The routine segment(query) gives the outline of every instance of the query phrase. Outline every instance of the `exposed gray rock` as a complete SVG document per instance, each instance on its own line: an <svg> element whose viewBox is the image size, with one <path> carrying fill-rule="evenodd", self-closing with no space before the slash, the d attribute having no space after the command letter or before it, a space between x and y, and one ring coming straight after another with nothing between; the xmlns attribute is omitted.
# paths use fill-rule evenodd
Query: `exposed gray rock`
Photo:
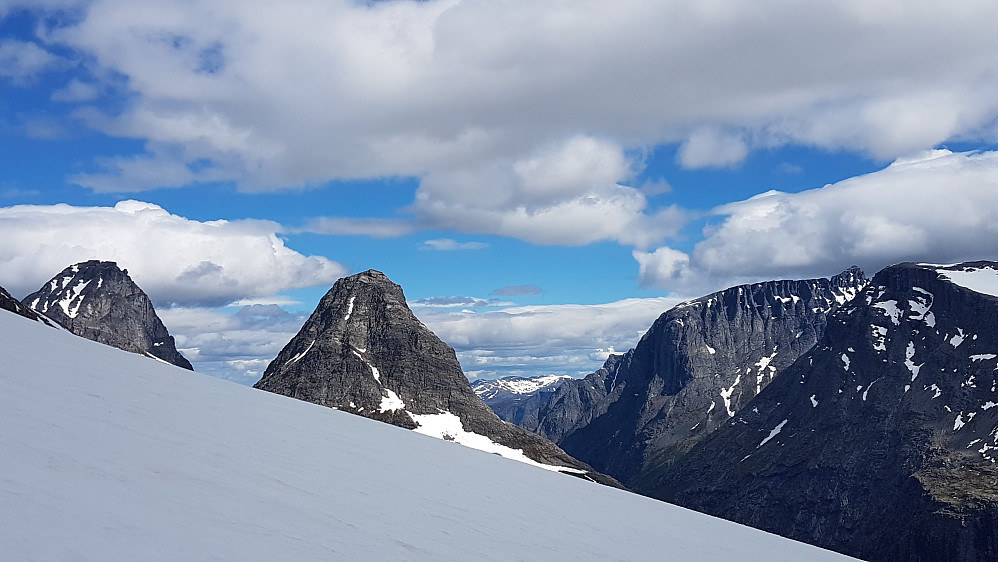
<svg viewBox="0 0 998 562"><path fill-rule="evenodd" d="M946 267L900 264L879 272L862 295L830 315L824 338L726 423L642 488L642 492L698 510L868 560L931 561L998 560L998 298L947 281L964 270L985 276L998 288L998 263L978 262Z"/></svg>
<svg viewBox="0 0 998 562"><path fill-rule="evenodd" d="M780 371L810 349L824 333L826 313L855 296L867 281L862 272L854 267L830 279L767 282L735 287L675 306L659 317L635 347L622 356L611 357L603 368L583 379L564 383L539 411L536 424L525 427L551 439L572 455L639 490L644 473L664 469L725 421L769 384Z"/></svg>
<svg viewBox="0 0 998 562"><path fill-rule="evenodd" d="M50 326L57 327L56 324L47 318L24 305L13 297L2 287L0 287L0 309L6 310L32 320L44 323Z"/></svg>
<svg viewBox="0 0 998 562"><path fill-rule="evenodd" d="M606 478L592 473L591 467L574 459L548 440L502 420L474 393L452 349L439 339L415 317L407 305L402 289L379 271L370 270L337 281L301 329L268 367L256 388L343 410L410 429L417 429L446 438L462 431L477 434L508 448L522 450L526 456L540 463L587 472L594 479ZM456 418L461 426L447 432L433 431L431 427Z"/></svg>
<svg viewBox="0 0 998 562"><path fill-rule="evenodd" d="M178 352L173 338L157 315L149 298L115 262L92 260L68 267L49 281L40 289L24 298L22 304L46 316L74 334L127 351L149 356L188 369L193 369L189 361Z"/></svg>

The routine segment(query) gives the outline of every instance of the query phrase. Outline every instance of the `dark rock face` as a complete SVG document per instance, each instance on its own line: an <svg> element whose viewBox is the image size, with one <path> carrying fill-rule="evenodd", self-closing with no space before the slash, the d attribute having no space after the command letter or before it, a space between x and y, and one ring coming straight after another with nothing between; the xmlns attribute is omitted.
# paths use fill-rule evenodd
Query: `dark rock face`
<svg viewBox="0 0 998 562"><path fill-rule="evenodd" d="M562 383L573 379L568 375L548 375L539 377L523 377L513 376L492 380L477 380L471 383L473 390L502 420L522 426L536 426L538 413L543 404L547 403L552 395Z"/></svg>
<svg viewBox="0 0 998 562"><path fill-rule="evenodd" d="M174 340L158 317L148 296L115 263L92 260L68 267L38 290L22 300L24 305L48 317L76 335L127 351L150 356L186 369L193 369L189 361L177 351Z"/></svg>
<svg viewBox="0 0 998 562"><path fill-rule="evenodd" d="M50 326L56 327L56 324L47 318L24 305L14 298L2 287L0 287L0 309L6 310L32 320L42 322Z"/></svg>
<svg viewBox="0 0 998 562"><path fill-rule="evenodd" d="M337 281L299 332L268 367L256 388L343 410L410 429L461 442L468 432L484 436L494 443L517 450L539 463L589 473L591 468L571 457L548 440L501 420L473 391L453 351L418 320L407 306L402 289L379 271L370 270Z"/></svg>
<svg viewBox="0 0 998 562"><path fill-rule="evenodd" d="M988 278L998 290L998 263L977 262L947 267L902 264L881 270L862 294L830 316L824 338L720 428L641 489L645 494L867 560L998 560L998 301L998 297L965 288Z"/></svg>
<svg viewBox="0 0 998 562"><path fill-rule="evenodd" d="M648 473L666 469L691 447L733 416L740 408L774 380L775 375L809 350L824 333L826 314L857 294L867 281L859 268L852 268L829 280L777 281L735 287L678 305L658 318L632 351L610 358L603 368L583 379L564 383L538 412L537 423L526 427L553 440L569 453L638 490Z"/></svg>

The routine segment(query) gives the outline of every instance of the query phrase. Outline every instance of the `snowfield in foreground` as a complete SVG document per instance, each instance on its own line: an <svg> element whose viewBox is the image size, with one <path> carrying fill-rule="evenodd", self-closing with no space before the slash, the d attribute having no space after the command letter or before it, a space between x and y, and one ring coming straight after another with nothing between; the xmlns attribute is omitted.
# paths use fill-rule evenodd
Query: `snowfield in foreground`
<svg viewBox="0 0 998 562"><path fill-rule="evenodd" d="M591 560L840 560L839 555L643 497L544 470L356 416L208 377L95 343L0 310L0 460L0 558L11 560L177 560L484 559Z"/></svg>

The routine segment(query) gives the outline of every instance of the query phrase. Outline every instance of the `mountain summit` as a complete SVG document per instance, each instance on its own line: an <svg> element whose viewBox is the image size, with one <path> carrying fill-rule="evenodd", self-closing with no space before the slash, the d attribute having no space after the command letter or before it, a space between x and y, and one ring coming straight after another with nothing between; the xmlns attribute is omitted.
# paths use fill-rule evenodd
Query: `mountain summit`
<svg viewBox="0 0 998 562"><path fill-rule="evenodd" d="M21 302L31 309L48 317L76 335L127 351L149 356L193 371L192 364L177 351L174 340L156 313L148 296L134 282L125 270L121 270L115 262L92 260L68 267L49 281L40 289L24 298Z"/></svg>
<svg viewBox="0 0 998 562"><path fill-rule="evenodd" d="M726 423L643 489L651 496L868 560L921 560L981 561L998 559L998 262L973 262L954 265L902 264L882 269L860 295L830 315L823 338Z"/></svg>
<svg viewBox="0 0 998 562"><path fill-rule="evenodd" d="M416 318L407 305L402 289L381 272L370 270L337 280L300 331L269 366L255 387L353 413L551 469L579 474L591 472L591 468L573 458L549 441L502 420L475 395L452 350Z"/></svg>
<svg viewBox="0 0 998 562"><path fill-rule="evenodd" d="M828 312L850 301L868 282L862 271L854 266L829 279L783 280L737 286L680 304L659 316L635 347L625 354L610 356L603 368L583 379L564 382L534 417L524 416L524 426L555 441L563 450L640 492L642 481L650 471L664 470L695 444L723 424L776 377L777 373L809 350L822 337Z"/></svg>

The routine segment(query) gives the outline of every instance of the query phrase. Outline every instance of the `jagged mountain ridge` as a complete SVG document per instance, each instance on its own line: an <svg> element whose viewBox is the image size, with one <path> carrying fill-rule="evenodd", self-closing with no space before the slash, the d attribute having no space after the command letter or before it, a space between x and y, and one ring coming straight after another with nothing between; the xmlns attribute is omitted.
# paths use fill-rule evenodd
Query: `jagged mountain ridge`
<svg viewBox="0 0 998 562"><path fill-rule="evenodd" d="M472 387L476 394L503 420L522 426L536 425L537 414L542 405L547 402L561 384L574 378L569 375L546 375L537 377L508 376L497 379L480 379L472 382ZM533 416L532 420L527 417Z"/></svg>
<svg viewBox="0 0 998 562"><path fill-rule="evenodd" d="M671 463L725 421L774 379L777 372L788 366L815 344L824 332L826 313L855 296L867 282L861 270L853 267L830 279L786 280L738 286L680 304L659 317L634 348L621 356L612 356L600 370L583 379L564 383L539 411L536 425L526 427L553 440L569 453L630 486L646 472Z"/></svg>
<svg viewBox="0 0 998 562"><path fill-rule="evenodd" d="M44 316L26 306L16 299L4 288L0 286L0 309L6 310L23 317L46 324L53 327L59 326Z"/></svg>
<svg viewBox="0 0 998 562"><path fill-rule="evenodd" d="M995 560L998 553L998 296L998 263L974 262L949 266L902 264L881 270L861 296L831 315L824 338L728 422L640 491L654 497L868 560Z"/></svg>
<svg viewBox="0 0 998 562"><path fill-rule="evenodd" d="M115 262L92 260L70 266L21 301L23 305L49 318L76 335L127 351L144 355L193 371L192 365L176 348L175 341L157 315L150 299L134 282L125 270L121 270Z"/></svg>
<svg viewBox="0 0 998 562"><path fill-rule="evenodd" d="M379 271L370 270L337 280L298 333L271 363L254 387L350 412L442 438L449 439L562 471L590 474L592 478L614 483L602 475L592 474L591 467L573 458L548 440L501 420L473 391L456 358L455 351L438 338L415 317L407 305L402 289Z"/></svg>

